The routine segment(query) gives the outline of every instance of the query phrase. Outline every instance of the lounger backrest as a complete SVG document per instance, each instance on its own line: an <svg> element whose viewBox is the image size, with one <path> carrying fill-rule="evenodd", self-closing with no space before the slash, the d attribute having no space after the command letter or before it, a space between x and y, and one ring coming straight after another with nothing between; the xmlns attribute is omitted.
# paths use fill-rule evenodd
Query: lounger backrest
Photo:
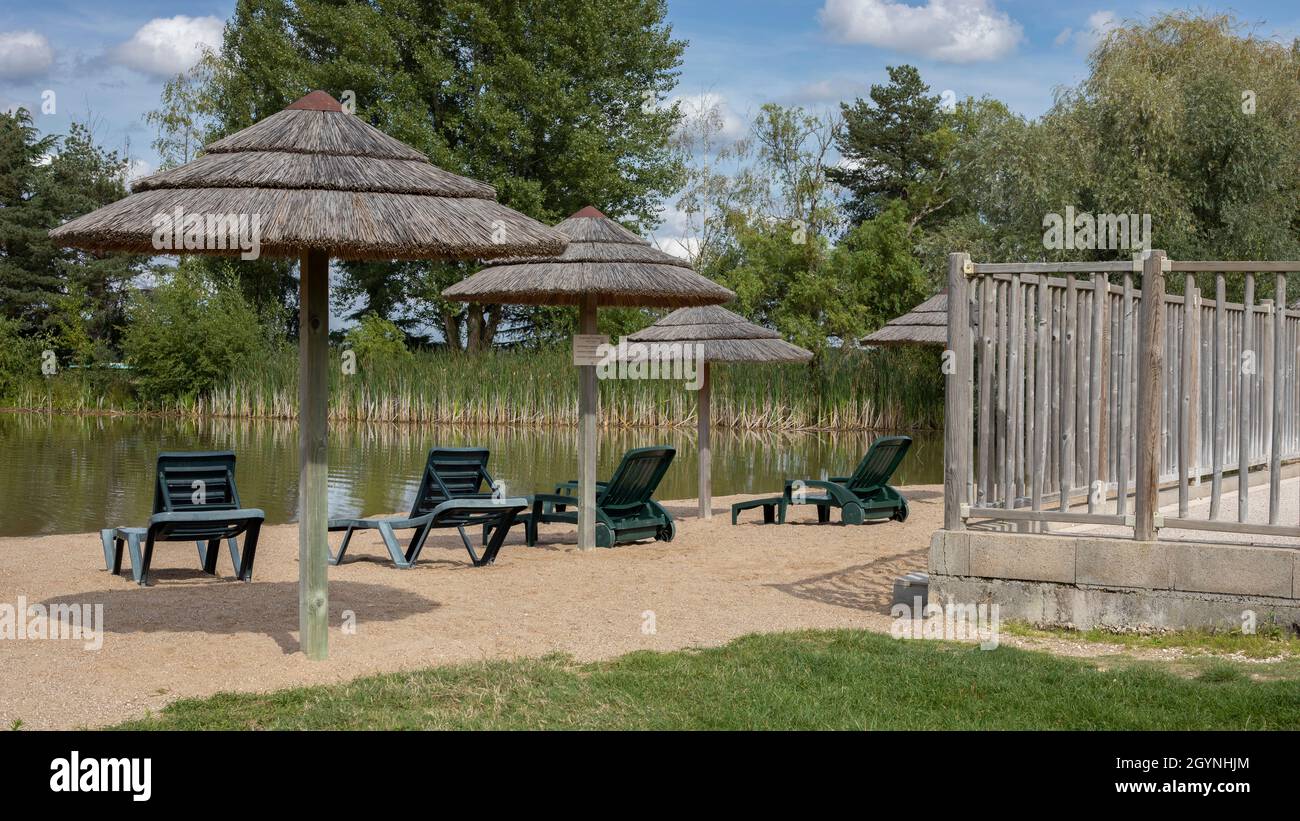
<svg viewBox="0 0 1300 821"><path fill-rule="evenodd" d="M421 482L412 507L411 516L422 515L431 511L439 504L451 499L484 498L491 495L494 483L486 467L491 452L484 448L433 448L429 452Z"/></svg>
<svg viewBox="0 0 1300 821"><path fill-rule="evenodd" d="M657 446L629 450L623 457L600 498L599 506L606 510L631 507L641 505L650 500L674 458L675 448Z"/></svg>
<svg viewBox="0 0 1300 821"><path fill-rule="evenodd" d="M879 438L874 441L848 483L849 489L855 492L873 490L887 483L908 451L912 442L912 438L905 436L889 436Z"/></svg>
<svg viewBox="0 0 1300 821"><path fill-rule="evenodd" d="M165 452L158 455L153 513L233 510L241 507L235 481L235 453L226 452Z"/></svg>

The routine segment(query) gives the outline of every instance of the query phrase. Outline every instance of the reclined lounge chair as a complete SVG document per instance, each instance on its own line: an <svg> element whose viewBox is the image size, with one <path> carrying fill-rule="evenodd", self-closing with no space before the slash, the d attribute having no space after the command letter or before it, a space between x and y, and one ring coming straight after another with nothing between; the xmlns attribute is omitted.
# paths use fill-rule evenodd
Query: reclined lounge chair
<svg viewBox="0 0 1300 821"><path fill-rule="evenodd" d="M101 536L106 566L115 575L120 575L124 544L130 554L133 579L140 585L147 585L154 546L157 542L195 541L197 545L200 563L204 572L215 575L220 542L226 540L237 579L251 582L258 536L265 517L261 509L242 509L234 478L235 456L233 452L167 452L160 454L157 461L153 512L147 527L118 527L101 530ZM242 556L236 539L244 535Z"/></svg>
<svg viewBox="0 0 1300 821"><path fill-rule="evenodd" d="M875 440L851 476L831 478L827 480L787 480L782 495L739 502L732 505L732 525L736 524L740 511L763 507L763 524L785 523L789 506L796 504L817 505L819 524L828 522L831 507L841 508L841 519L844 524L861 524L868 520L889 519L902 522L908 517L908 503L897 489L887 484L910 447L912 440L906 436L889 436Z"/></svg>
<svg viewBox="0 0 1300 821"><path fill-rule="evenodd" d="M508 532L517 520L516 516L528 506L527 499L520 497L510 498L495 494L496 484L486 469L490 451L478 448L434 448L429 453L420 483L409 516L383 519L340 518L328 520L329 532L346 531L337 554L330 554L329 563L336 566L342 562L353 533L358 530L378 530L393 562L399 568L408 569L415 566L430 530L456 527L475 567L493 563ZM482 526L483 556L478 555L465 531L466 526ZM396 530L415 530L411 539L404 551L396 538Z"/></svg>
<svg viewBox="0 0 1300 821"><path fill-rule="evenodd" d="M676 450L670 447L647 447L628 450L609 481L597 483L596 506L596 545L606 547L650 538L671 542L676 530L672 516L652 497L673 459ZM576 524L578 520L577 482L568 482L558 486L556 494L535 494L531 513L520 517L525 523L527 545L536 545L539 524L563 522Z"/></svg>

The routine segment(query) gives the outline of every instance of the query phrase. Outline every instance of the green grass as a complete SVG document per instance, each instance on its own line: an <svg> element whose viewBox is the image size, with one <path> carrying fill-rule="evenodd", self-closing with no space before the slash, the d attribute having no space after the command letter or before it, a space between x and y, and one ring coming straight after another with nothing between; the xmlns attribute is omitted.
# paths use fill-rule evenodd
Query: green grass
<svg viewBox="0 0 1300 821"><path fill-rule="evenodd" d="M1262 659L1281 657L1300 657L1300 638L1273 626L1261 626L1255 634L1246 635L1238 631L1183 630L1152 633L1118 632L1094 629L1085 631L1051 628L1040 628L1021 622L1003 622L1000 627L1006 634L1034 638L1051 638L1109 644L1135 649L1181 649L1190 653L1238 653L1247 658Z"/></svg>
<svg viewBox="0 0 1300 821"><path fill-rule="evenodd" d="M577 664L563 656L447 667L363 678L344 684L293 689L267 694L226 694L172 703L158 715L120 725L121 729L993 729L1300 729L1300 679L1255 680L1227 661L1196 677L1173 674L1152 663L1136 663L1104 671L1084 661L1003 647L992 651L953 643L895 640L883 634L845 630L746 636L721 648L667 653L637 652L608 662Z"/></svg>
<svg viewBox="0 0 1300 821"><path fill-rule="evenodd" d="M577 381L569 348L539 350L496 350L474 355L419 350L408 363L361 365L356 375L343 376L337 349L331 370L330 411L333 420L457 424L542 425L577 424ZM942 426L943 386L937 351L912 349L830 350L816 369L800 364L771 365L753 364L719 365L713 369L712 417L715 427L743 429L848 429L935 430ZM3 404L10 407L75 412L161 412L195 416L297 418L297 353L288 347L246 374L237 374L199 397L152 405L136 394L129 371L91 373L68 370L48 379L35 377L20 384ZM694 426L697 394L670 380L610 380L601 382L602 422L617 426Z"/></svg>

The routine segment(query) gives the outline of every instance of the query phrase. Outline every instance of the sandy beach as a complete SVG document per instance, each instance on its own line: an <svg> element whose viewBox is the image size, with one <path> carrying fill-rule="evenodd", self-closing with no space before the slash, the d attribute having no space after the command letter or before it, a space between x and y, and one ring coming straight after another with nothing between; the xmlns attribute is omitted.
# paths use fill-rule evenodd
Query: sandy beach
<svg viewBox="0 0 1300 821"><path fill-rule="evenodd" d="M264 528L251 585L235 581L229 557L223 550L216 578L202 574L192 543L169 543L157 547L147 589L105 571L98 533L0 539L0 604L103 604L103 647L88 651L79 640L0 640L0 722L36 729L103 726L155 710L178 698L341 681L369 674L468 661L568 653L580 660L596 660L635 651L719 645L744 634L810 628L887 628L892 580L903 573L925 569L929 537L942 520L942 487L903 487L911 506L907 523L882 522L853 527L816 524L815 507L797 508L787 525L760 525L761 511L746 511L739 526L730 525L730 503L747 497L716 497L711 521L698 519L693 500L667 503L679 525L674 542L639 543L581 553L571 525L544 526L538 547L526 548L521 527L513 530L495 566L473 568L455 531L434 532L416 569L393 568L375 532L354 536L346 564L330 569L330 659L314 664L298 653L297 532L295 524Z"/></svg>

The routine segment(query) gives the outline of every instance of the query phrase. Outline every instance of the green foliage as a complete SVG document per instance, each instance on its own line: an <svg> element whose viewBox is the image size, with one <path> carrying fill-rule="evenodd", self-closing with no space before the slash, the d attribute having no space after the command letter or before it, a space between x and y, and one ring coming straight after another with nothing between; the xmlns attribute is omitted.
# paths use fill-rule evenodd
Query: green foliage
<svg viewBox="0 0 1300 821"><path fill-rule="evenodd" d="M44 346L38 338L23 333L20 322L0 317L0 400L11 400L17 397L20 387L41 377L41 354Z"/></svg>
<svg viewBox="0 0 1300 821"><path fill-rule="evenodd" d="M263 363L269 348L261 319L230 277L212 279L202 267L183 263L152 292L135 295L130 307L130 320L123 338L123 352L136 373L138 389L148 403L194 397L236 374Z"/></svg>
<svg viewBox="0 0 1300 821"><path fill-rule="evenodd" d="M358 364L365 368L390 367L401 367L413 361L413 356L406 344L406 336L397 325L374 314L367 314L346 333L344 346L355 353Z"/></svg>

